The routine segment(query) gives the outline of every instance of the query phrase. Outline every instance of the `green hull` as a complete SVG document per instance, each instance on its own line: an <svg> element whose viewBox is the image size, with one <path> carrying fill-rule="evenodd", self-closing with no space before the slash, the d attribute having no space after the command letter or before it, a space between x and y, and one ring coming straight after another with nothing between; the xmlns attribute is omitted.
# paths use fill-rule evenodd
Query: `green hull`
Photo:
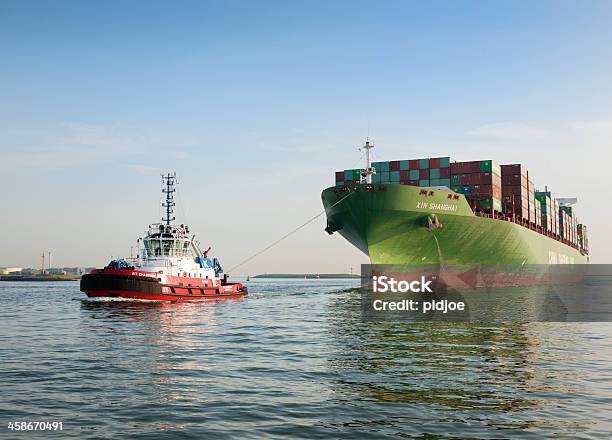
<svg viewBox="0 0 612 440"><path fill-rule="evenodd" d="M503 220L475 216L463 194L456 200L448 198L450 192L434 188L426 188L426 195L421 194L424 188L406 185L389 185L375 186L376 191L366 192L363 185L351 185L351 192L342 192L337 186L324 189L322 196L328 220L328 226L335 230L369 257L372 264L485 264L497 265L554 264L562 263L575 264L587 263L588 259L576 249L561 242L517 224ZM442 227L433 230L427 226L430 214L436 215Z"/></svg>

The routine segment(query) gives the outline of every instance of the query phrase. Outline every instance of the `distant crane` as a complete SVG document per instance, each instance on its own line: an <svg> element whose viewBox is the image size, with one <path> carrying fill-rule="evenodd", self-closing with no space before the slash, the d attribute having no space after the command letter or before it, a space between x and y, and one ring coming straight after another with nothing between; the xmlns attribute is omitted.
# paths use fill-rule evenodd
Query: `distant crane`
<svg viewBox="0 0 612 440"><path fill-rule="evenodd" d="M578 199L575 197L571 198L558 198L556 199L561 206L571 206L577 203Z"/></svg>

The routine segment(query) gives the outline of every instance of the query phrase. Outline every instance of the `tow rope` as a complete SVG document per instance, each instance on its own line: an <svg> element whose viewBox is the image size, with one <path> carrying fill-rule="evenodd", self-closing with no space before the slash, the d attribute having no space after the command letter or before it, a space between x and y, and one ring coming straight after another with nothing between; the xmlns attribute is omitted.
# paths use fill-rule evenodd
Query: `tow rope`
<svg viewBox="0 0 612 440"><path fill-rule="evenodd" d="M273 247L282 241L300 230L318 218L325 213L327 209L331 209L343 201L354 193L351 192L337 201L328 208L324 209L313 217L308 220L304 223L287 233L263 249L254 254L248 258L244 260L235 266L229 269L230 273L235 269L241 266L257 257Z"/></svg>

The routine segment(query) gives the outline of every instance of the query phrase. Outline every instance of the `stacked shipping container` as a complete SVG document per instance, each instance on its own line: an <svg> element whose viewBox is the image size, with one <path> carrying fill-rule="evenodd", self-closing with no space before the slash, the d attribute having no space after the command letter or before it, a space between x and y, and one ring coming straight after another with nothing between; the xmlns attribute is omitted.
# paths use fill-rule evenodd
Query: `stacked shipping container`
<svg viewBox="0 0 612 440"><path fill-rule="evenodd" d="M499 212L502 210L501 202L502 190L501 173L499 165L491 160L484 160L480 161L458 162L452 163L450 168L451 176L451 188L456 192L463 194L474 209L485 211L493 210Z"/></svg>
<svg viewBox="0 0 612 440"><path fill-rule="evenodd" d="M498 165L491 160L456 162L449 157L438 157L395 161L377 162L372 164L376 171L372 178L372 183L401 184L426 187L446 186L456 192L464 195L474 210L502 212L509 216L523 219L553 234L562 238L588 252L588 241L585 225L580 224L569 206L559 207L559 203L552 195L550 191L536 191L533 181L527 169L521 164ZM336 187L359 183L366 176L363 169L353 169L335 172Z"/></svg>
<svg viewBox="0 0 612 440"><path fill-rule="evenodd" d="M535 195L536 189L532 177L527 172L528 176L528 190L529 212L529 221L532 223L537 223L536 210L536 204ZM540 222L541 225L541 219Z"/></svg>
<svg viewBox="0 0 612 440"><path fill-rule="evenodd" d="M520 164L501 165L503 206L503 211L506 215L519 217L524 219L529 220L530 207L529 200L529 185L528 172L526 168Z"/></svg>
<svg viewBox="0 0 612 440"><path fill-rule="evenodd" d="M583 253L588 254L589 248L588 241L587 226L583 224L578 224L577 226L578 240L578 244L580 249Z"/></svg>
<svg viewBox="0 0 612 440"><path fill-rule="evenodd" d="M556 235L560 236L560 232L559 215L560 207L558 202L556 198L552 201L553 206L554 224L554 230L556 234Z"/></svg>
<svg viewBox="0 0 612 440"><path fill-rule="evenodd" d="M527 169L522 164L510 164L501 166L502 182L503 207L505 215L520 217L538 226L542 226L541 209L540 202L536 203L535 192L535 185Z"/></svg>
<svg viewBox="0 0 612 440"><path fill-rule="evenodd" d="M559 235L564 239L569 241L570 237L570 214L566 208L562 206L559 212Z"/></svg>
<svg viewBox="0 0 612 440"><path fill-rule="evenodd" d="M536 202L535 203L535 222L536 226L541 227L542 225L542 216L541 207L540 203Z"/></svg>
<svg viewBox="0 0 612 440"><path fill-rule="evenodd" d="M440 157L438 158L426 158L373 163L373 166L376 170L376 174L372 176L372 183L396 183L424 187L428 187L443 186L450 187L450 175L449 170L451 159L450 157Z"/></svg>
<svg viewBox="0 0 612 440"><path fill-rule="evenodd" d="M552 207L551 200L550 196L545 193L537 191L536 194L536 201L540 204L541 220L542 225L543 229L549 232L553 233L552 223Z"/></svg>
<svg viewBox="0 0 612 440"><path fill-rule="evenodd" d="M552 195L550 191L536 191L536 200L540 203L542 225L544 229L556 235L559 235L559 205L556 199Z"/></svg>
<svg viewBox="0 0 612 440"><path fill-rule="evenodd" d="M361 170L357 169L353 169L351 170L337 171L335 174L335 178L336 186L343 186L348 184L359 183L361 179Z"/></svg>
<svg viewBox="0 0 612 440"><path fill-rule="evenodd" d="M445 186L450 188L450 171L451 157L439 157L437 158L428 158L379 162L375 162L371 165L376 169L376 174L372 175L372 183L397 184L402 184L425 187ZM359 183L362 176L362 170L356 169L336 172L336 186L343 186L347 184Z"/></svg>
<svg viewBox="0 0 612 440"><path fill-rule="evenodd" d="M579 244L577 228L578 224L578 221L573 210L571 206L560 206L560 225L563 223L561 227L563 233L561 236L573 244L577 245Z"/></svg>

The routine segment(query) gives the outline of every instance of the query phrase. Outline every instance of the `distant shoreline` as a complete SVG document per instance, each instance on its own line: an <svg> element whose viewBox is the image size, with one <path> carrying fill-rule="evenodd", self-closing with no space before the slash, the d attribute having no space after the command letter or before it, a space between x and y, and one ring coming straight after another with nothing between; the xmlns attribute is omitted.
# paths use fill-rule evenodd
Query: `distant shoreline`
<svg viewBox="0 0 612 440"><path fill-rule="evenodd" d="M47 275L43 276L39 275L0 275L0 281L12 281L35 282L62 281L78 281L80 278L80 276L53 275Z"/></svg>
<svg viewBox="0 0 612 440"><path fill-rule="evenodd" d="M351 274L261 274L250 277L253 278L282 279L359 279L361 275Z"/></svg>

